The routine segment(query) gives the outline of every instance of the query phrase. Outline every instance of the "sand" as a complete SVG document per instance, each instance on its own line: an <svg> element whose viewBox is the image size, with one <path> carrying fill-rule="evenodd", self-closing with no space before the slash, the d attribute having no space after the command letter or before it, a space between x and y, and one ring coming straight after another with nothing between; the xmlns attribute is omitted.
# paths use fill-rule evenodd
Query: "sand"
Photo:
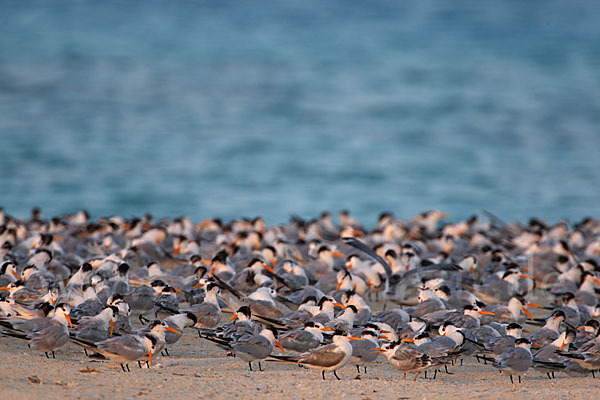
<svg viewBox="0 0 600 400"><path fill-rule="evenodd" d="M180 341L169 349L171 356L158 358L150 369L139 369L137 364L130 364L131 372L125 374L117 363L89 360L79 347L70 343L56 352L56 359L46 359L43 353L29 349L25 343L11 338L0 337L0 391L2 399L52 399L56 398L85 399L229 398L312 399L435 399L439 398L484 399L536 398L561 399L598 399L600 391L600 378L595 379L591 377L573 378L560 374L553 381L531 369L520 384L511 384L508 375L502 374L489 365L479 364L471 357L466 359L463 366L450 366L451 375L439 372L436 380L420 378L414 383L412 373L403 381L403 374L391 366L383 356L368 366L368 372L359 374L350 363L337 372L342 381L337 381L332 374L326 374L327 380L323 382L319 371L300 368L296 366L263 362L263 372L249 371L247 363L237 358L229 357L211 343L198 338L194 330L188 329Z"/></svg>

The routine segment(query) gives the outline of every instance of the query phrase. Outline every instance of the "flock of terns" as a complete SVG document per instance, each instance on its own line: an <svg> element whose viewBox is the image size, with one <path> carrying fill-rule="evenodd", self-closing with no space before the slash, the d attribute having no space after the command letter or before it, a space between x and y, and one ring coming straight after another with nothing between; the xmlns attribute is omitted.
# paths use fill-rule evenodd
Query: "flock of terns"
<svg viewBox="0 0 600 400"><path fill-rule="evenodd" d="M404 221L384 212L371 230L343 210L336 220L327 212L310 221L293 216L288 224L268 227L262 218L235 220L227 223L211 218L195 225L188 217L156 220L150 215L129 219L116 216L91 220L85 211L44 220L38 208L25 220L13 218L0 209L0 335L20 340L49 357L68 343L82 347L89 358L113 360L128 372L130 362L150 368L157 356L166 357L186 329L234 356L261 370L261 361L294 364L337 375L336 371L350 362L360 373L382 353L393 367L404 373L431 374L433 379L469 357L482 364L519 377L533 369L553 380L557 374L588 376L600 368L599 279L600 221L589 217L573 225L563 221L553 225L532 218L527 224L506 224L491 213L455 223L442 223L447 214L433 210ZM374 314L369 304L384 302L383 311ZM533 318L530 307L542 308L535 313L545 318ZM542 298L543 306L530 301Z"/></svg>

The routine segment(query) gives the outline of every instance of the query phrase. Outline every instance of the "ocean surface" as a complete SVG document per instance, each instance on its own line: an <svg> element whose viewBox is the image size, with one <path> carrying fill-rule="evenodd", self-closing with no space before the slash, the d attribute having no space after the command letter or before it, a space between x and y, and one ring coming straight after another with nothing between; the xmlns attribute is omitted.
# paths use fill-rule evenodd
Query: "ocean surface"
<svg viewBox="0 0 600 400"><path fill-rule="evenodd" d="M369 225L384 210L404 219L433 207L448 212L452 221L488 209L507 221L535 217L575 221L587 215L600 217L600 1L371 1L367 2L291 0L231 1L4 1L0 2L0 205L12 216L27 217L32 206L40 206L45 217L86 209L95 217L119 214L128 217L151 213L157 217L187 215L196 220L216 216L223 218L263 215L268 223L282 223L293 214L305 217L346 209Z"/></svg>

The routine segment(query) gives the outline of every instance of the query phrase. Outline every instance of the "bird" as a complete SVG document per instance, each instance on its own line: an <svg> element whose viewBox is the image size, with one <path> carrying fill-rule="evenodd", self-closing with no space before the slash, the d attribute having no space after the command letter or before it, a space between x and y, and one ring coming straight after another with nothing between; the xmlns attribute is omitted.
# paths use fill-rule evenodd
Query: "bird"
<svg viewBox="0 0 600 400"><path fill-rule="evenodd" d="M332 343L315 348L295 356L274 356L268 361L298 364L308 368L321 370L322 374L322 379L325 380L325 372L332 372L338 381L342 379L337 375L336 371L349 362L352 355L352 347L350 343L351 340L364 340L364 339L348 335L343 331L337 330L333 332ZM322 328L326 331L331 331L331 328Z"/></svg>
<svg viewBox="0 0 600 400"><path fill-rule="evenodd" d="M515 347L508 348L493 359L493 367L509 372L511 383L514 383L512 376L513 374L517 374L519 383L521 383L521 375L528 371L533 362L533 357L530 350L531 341L526 338L520 338L515 340Z"/></svg>
<svg viewBox="0 0 600 400"><path fill-rule="evenodd" d="M378 358L378 354L372 351L380 346L377 333L371 330L364 329L360 337L364 340L360 341L351 341L352 351L350 362L357 367L357 372L360 373L360 366L364 367L364 373L367 373L367 364L373 362Z"/></svg>
<svg viewBox="0 0 600 400"><path fill-rule="evenodd" d="M157 347L159 340L164 341L165 331L170 331L180 335L181 332L158 320L154 320L149 326L147 330L129 334L113 337L97 343L91 342L76 338L70 338L74 343L103 356L108 359L116 362L120 364L123 371L131 372L128 363L148 359L149 363L148 366L152 366L152 357L155 352L160 351Z"/></svg>
<svg viewBox="0 0 600 400"><path fill-rule="evenodd" d="M195 304L184 310L190 312L195 316L196 320L195 326L203 328L213 328L217 326L221 318L222 312L219 303L218 297L220 293L220 287L214 283L209 283L206 287L206 292L203 303Z"/></svg>
<svg viewBox="0 0 600 400"><path fill-rule="evenodd" d="M383 353L386 357L391 365L404 373L404 380L406 377L406 373L417 372L413 380L416 381L421 372L429 368L445 364L442 360L434 358L416 346L413 339L401 339L401 340L384 344L382 347L373 349L376 352Z"/></svg>
<svg viewBox="0 0 600 400"><path fill-rule="evenodd" d="M260 361L268 357L272 352L275 344L284 354L285 351L277 339L278 334L276 328L269 326L264 328L257 334L244 336L236 340L227 340L210 336L204 336L202 337L217 344L221 347L230 350L242 359L248 362L249 370L252 371L252 362L257 361L260 372L262 369Z"/></svg>
<svg viewBox="0 0 600 400"><path fill-rule="evenodd" d="M67 325L72 326L71 321L69 316L70 308L66 303L60 303L56 305L52 318L38 318L28 321L30 327L26 330L22 330L23 326L15 322L0 321L0 325L3 327L0 333L4 335L26 340L31 348L45 352L46 358L49 358L48 352L52 353L53 358L55 358L54 351L62 347L68 342L69 336L69 331Z"/></svg>
<svg viewBox="0 0 600 400"><path fill-rule="evenodd" d="M308 321L300 328L290 330L280 335L279 340L283 348L288 351L292 351L300 353L310 350L319 346L323 343L324 339L321 329L323 325L317 322Z"/></svg>

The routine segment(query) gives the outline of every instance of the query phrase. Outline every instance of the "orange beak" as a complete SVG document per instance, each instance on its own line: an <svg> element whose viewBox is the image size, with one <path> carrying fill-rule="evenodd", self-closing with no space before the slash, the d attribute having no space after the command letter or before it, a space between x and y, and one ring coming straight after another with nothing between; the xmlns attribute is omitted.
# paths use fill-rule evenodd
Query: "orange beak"
<svg viewBox="0 0 600 400"><path fill-rule="evenodd" d="M536 343L532 343L531 346L534 347L539 348L544 347L540 344Z"/></svg>
<svg viewBox="0 0 600 400"><path fill-rule="evenodd" d="M583 330L587 327L584 326L580 326L582 327L578 327L577 330Z"/></svg>
<svg viewBox="0 0 600 400"><path fill-rule="evenodd" d="M342 281L338 282L337 287L336 285L336 290L339 290L342 284Z"/></svg>
<svg viewBox="0 0 600 400"><path fill-rule="evenodd" d="M264 269L273 274L275 274L275 270L271 267L270 266L265 264Z"/></svg>
<svg viewBox="0 0 600 400"><path fill-rule="evenodd" d="M173 332L177 334L182 335L182 331L181 333L180 331L170 327L166 327L165 330Z"/></svg>
<svg viewBox="0 0 600 400"><path fill-rule="evenodd" d="M212 268L208 276L211 277L214 275L216 267L212 267Z"/></svg>
<svg viewBox="0 0 600 400"><path fill-rule="evenodd" d="M524 309L522 309L526 315L527 315L530 320L534 320L534 319L529 311L529 310L524 307L522 308Z"/></svg>
<svg viewBox="0 0 600 400"><path fill-rule="evenodd" d="M365 339L353 336L349 336L348 339L351 340L364 341Z"/></svg>
<svg viewBox="0 0 600 400"><path fill-rule="evenodd" d="M68 314L64 314L66 319L67 319L68 323L69 323L69 327L72 328L72 322L70 316Z"/></svg>
<svg viewBox="0 0 600 400"><path fill-rule="evenodd" d="M328 327L325 327L320 329L322 331L327 331L334 332L334 329Z"/></svg>
<svg viewBox="0 0 600 400"><path fill-rule="evenodd" d="M14 270L12 272L16 279L19 280L21 279L18 273Z"/></svg>
<svg viewBox="0 0 600 400"><path fill-rule="evenodd" d="M470 268L470 273L473 274L475 269L474 268L473 264Z"/></svg>
<svg viewBox="0 0 600 400"><path fill-rule="evenodd" d="M174 255L178 255L180 252L180 246L178 246L174 249L173 253Z"/></svg>
<svg viewBox="0 0 600 400"><path fill-rule="evenodd" d="M202 282L198 282L197 284L192 287L193 288L195 289L196 288L204 286L204 284Z"/></svg>
<svg viewBox="0 0 600 400"><path fill-rule="evenodd" d="M333 303L335 304L333 305L344 309L347 307L340 303L335 302L337 303Z"/></svg>
<svg viewBox="0 0 600 400"><path fill-rule="evenodd" d="M544 308L543 306L535 303L529 303L525 305L529 307Z"/></svg>
<svg viewBox="0 0 600 400"><path fill-rule="evenodd" d="M275 344L284 354L286 353L284 349L281 345L280 342L276 341L275 340Z"/></svg>
<svg viewBox="0 0 600 400"><path fill-rule="evenodd" d="M237 314L235 314L231 317L230 317L228 321L232 321L236 319L237 318L238 318Z"/></svg>
<svg viewBox="0 0 600 400"><path fill-rule="evenodd" d="M380 348L371 348L371 353L384 353L385 351L384 349Z"/></svg>
<svg viewBox="0 0 600 400"><path fill-rule="evenodd" d="M388 334L391 333L391 332L387 330L383 330L383 329L379 331L382 333Z"/></svg>
<svg viewBox="0 0 600 400"><path fill-rule="evenodd" d="M380 335L376 338L381 339L387 339L387 336L383 335Z"/></svg>
<svg viewBox="0 0 600 400"><path fill-rule="evenodd" d="M8 287L0 287L0 290L5 290L9 291L11 289Z"/></svg>
<svg viewBox="0 0 600 400"><path fill-rule="evenodd" d="M152 363L152 352L150 349L149 354L149 367L151 367Z"/></svg>
<svg viewBox="0 0 600 400"><path fill-rule="evenodd" d="M562 351L566 344L566 342L563 342L561 345L560 349L558 350Z"/></svg>
<svg viewBox="0 0 600 400"><path fill-rule="evenodd" d="M495 314L495 313L483 310L482 310L478 312L480 313L478 314L483 315L487 315L494 316Z"/></svg>
<svg viewBox="0 0 600 400"><path fill-rule="evenodd" d="M335 257L341 258L346 257L346 255L342 253L337 251L333 251L332 254Z"/></svg>
<svg viewBox="0 0 600 400"><path fill-rule="evenodd" d="M533 276L525 274L520 274L519 277L521 278L525 278L532 279L533 281L534 277Z"/></svg>
<svg viewBox="0 0 600 400"><path fill-rule="evenodd" d="M179 289L175 288L172 288L176 291L175 292L179 293L183 293L183 291Z"/></svg>
<svg viewBox="0 0 600 400"><path fill-rule="evenodd" d="M522 332L525 333L531 334L531 331L530 331L526 329L522 329Z"/></svg>
<svg viewBox="0 0 600 400"><path fill-rule="evenodd" d="M110 323L110 328L109 337L112 337L114 329L114 322L111 318Z"/></svg>
<svg viewBox="0 0 600 400"><path fill-rule="evenodd" d="M596 279L597 278L592 278L595 283L600 286L600 280Z"/></svg>
<svg viewBox="0 0 600 400"><path fill-rule="evenodd" d="M415 340L411 338L405 338L407 339L402 339L402 342L406 342L413 343L415 342ZM446 334L442 335L445 336L445 335Z"/></svg>
<svg viewBox="0 0 600 400"><path fill-rule="evenodd" d="M272 264L275 268L277 265L277 260L278 259L274 258L272 260Z"/></svg>
<svg viewBox="0 0 600 400"><path fill-rule="evenodd" d="M349 269L351 269L353 266L354 265L350 262L346 264L346 268Z"/></svg>

